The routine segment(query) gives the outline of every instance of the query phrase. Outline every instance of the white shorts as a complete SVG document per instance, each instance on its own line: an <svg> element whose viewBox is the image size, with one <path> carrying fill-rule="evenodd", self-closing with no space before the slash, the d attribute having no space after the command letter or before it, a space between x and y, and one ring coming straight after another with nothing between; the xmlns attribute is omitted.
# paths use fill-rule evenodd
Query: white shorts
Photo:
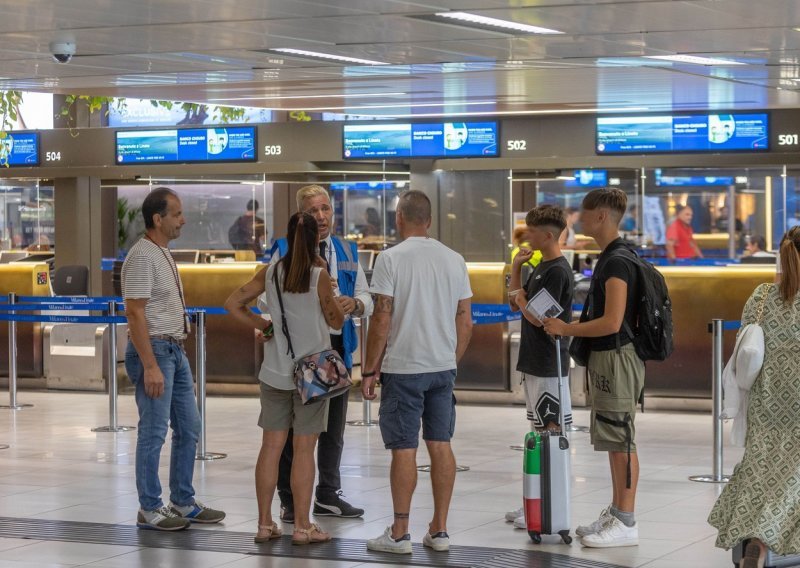
<svg viewBox="0 0 800 568"><path fill-rule="evenodd" d="M523 380L526 397L527 417L533 424L536 429L544 429L548 423L559 424L559 403L562 397L558 396L558 377L539 377L522 373ZM565 421L567 426L572 423L572 414L570 394L568 384L564 378L563 393Z"/></svg>

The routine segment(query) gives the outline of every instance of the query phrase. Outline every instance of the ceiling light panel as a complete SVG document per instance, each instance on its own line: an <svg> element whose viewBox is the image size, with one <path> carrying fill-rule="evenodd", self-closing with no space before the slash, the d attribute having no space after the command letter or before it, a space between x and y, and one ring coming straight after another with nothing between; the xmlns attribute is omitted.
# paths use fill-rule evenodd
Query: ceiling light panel
<svg viewBox="0 0 800 568"><path fill-rule="evenodd" d="M280 53L296 57L307 58L315 60L322 60L361 65L388 65L390 63L365 59L344 56L335 54L320 52L291 48L274 48L266 51Z"/></svg>
<svg viewBox="0 0 800 568"><path fill-rule="evenodd" d="M555 35L564 34L564 32L547 28L484 16L467 12L459 12L444 12L436 13L435 16L440 19L461 25L465 25L469 27L475 27L501 30L507 33L520 34L551 34Z"/></svg>
<svg viewBox="0 0 800 568"><path fill-rule="evenodd" d="M679 63L691 64L708 66L727 65L746 65L746 63L729 59L714 58L688 55L677 55L644 56L644 58Z"/></svg>

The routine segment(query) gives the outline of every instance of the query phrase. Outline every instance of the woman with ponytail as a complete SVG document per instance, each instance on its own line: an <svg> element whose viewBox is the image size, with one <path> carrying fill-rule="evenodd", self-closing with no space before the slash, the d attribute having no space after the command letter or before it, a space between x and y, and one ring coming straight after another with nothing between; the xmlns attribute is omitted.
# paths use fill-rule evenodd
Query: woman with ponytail
<svg viewBox="0 0 800 568"><path fill-rule="evenodd" d="M288 227L288 252L280 261L260 270L252 280L231 294L224 305L234 318L257 331L258 336L265 344L264 360L259 374L261 393L261 411L259 423L263 431L261 447L256 466L256 493L259 512L258 531L254 539L257 544L282 536L281 530L273 520L271 506L277 482L279 461L290 429L294 429L293 444L294 455L291 479L295 518L293 544L308 544L330 540L330 535L311 523L309 517L315 472L314 453L319 433L325 430L327 422L328 400L304 406L293 382L294 361L289 353L287 338L280 325L274 331L272 322L263 319L249 310L249 304L266 291L266 305L279 323L281 311L276 285L280 287L284 313L295 355L299 358L331 348L329 328L341 329L344 322L344 312L334 297L333 287L324 262L318 255L318 224L310 214L298 213L291 217Z"/></svg>
<svg viewBox="0 0 800 568"><path fill-rule="evenodd" d="M800 293L800 227L794 227L783 236L780 246L780 281L776 284L761 284L746 303L742 317L742 327L751 323L760 323L764 333L765 350L763 366L749 392L745 453L710 514L709 521L719 531L716 546L727 549L747 540L741 567L754 568L763 566L767 549L781 555L800 554L800 458Z"/></svg>

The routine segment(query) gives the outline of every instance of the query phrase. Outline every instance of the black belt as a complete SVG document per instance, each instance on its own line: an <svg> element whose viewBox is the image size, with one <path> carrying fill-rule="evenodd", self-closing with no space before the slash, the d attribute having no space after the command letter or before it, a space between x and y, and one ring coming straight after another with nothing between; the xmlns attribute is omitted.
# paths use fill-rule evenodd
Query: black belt
<svg viewBox="0 0 800 568"><path fill-rule="evenodd" d="M185 340L176 338L172 336L164 334L157 334L155 335L151 335L150 338L152 340L161 340L169 342L177 345L182 348L184 347Z"/></svg>

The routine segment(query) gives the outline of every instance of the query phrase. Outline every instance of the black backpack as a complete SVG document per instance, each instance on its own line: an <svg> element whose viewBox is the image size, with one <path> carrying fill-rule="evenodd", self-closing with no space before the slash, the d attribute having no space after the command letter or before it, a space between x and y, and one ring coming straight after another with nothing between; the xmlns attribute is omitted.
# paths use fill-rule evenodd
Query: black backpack
<svg viewBox="0 0 800 568"><path fill-rule="evenodd" d="M632 340L638 356L644 361L653 360L662 361L669 357L673 350L673 333L672 304L664 277L652 264L640 258L636 252L627 248L620 248L612 254L629 259L636 269L638 285L637 290L635 329L631 329L627 321L623 320L623 329Z"/></svg>

